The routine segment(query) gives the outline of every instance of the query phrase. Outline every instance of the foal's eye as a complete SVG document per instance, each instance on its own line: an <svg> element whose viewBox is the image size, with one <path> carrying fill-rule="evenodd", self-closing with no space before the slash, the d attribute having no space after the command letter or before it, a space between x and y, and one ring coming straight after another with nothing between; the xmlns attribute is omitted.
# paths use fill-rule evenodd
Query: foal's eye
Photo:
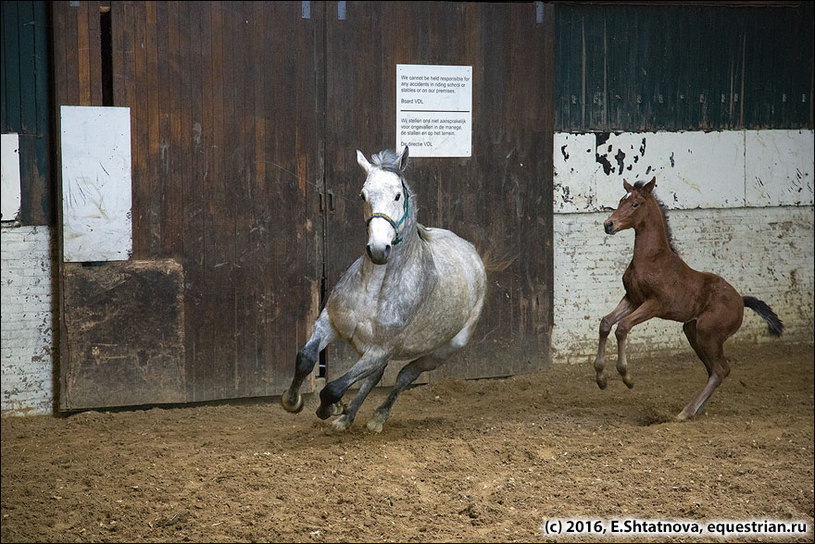
<svg viewBox="0 0 815 544"><path fill-rule="evenodd" d="M359 196L360 199L364 201L365 200L365 196L364 193L360 192L358 196Z"/></svg>
<svg viewBox="0 0 815 544"><path fill-rule="evenodd" d="M401 196L401 193L400 193L396 195L394 200L397 201L399 201Z"/></svg>
<svg viewBox="0 0 815 544"><path fill-rule="evenodd" d="M639 204L635 202L633 203L632 204L632 208L636 208L638 205Z"/></svg>

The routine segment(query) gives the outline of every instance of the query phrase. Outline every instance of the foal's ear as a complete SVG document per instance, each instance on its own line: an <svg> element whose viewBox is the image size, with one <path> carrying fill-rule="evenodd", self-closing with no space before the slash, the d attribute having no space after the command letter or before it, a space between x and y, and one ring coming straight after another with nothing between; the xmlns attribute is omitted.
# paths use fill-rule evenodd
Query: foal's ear
<svg viewBox="0 0 815 544"><path fill-rule="evenodd" d="M626 192L629 193L633 191L633 186L628 183L624 178L623 180L623 185Z"/></svg>
<svg viewBox="0 0 815 544"><path fill-rule="evenodd" d="M362 152L358 150L356 150L357 157L357 161L361 168L368 174L373 167L367 160Z"/></svg>
<svg viewBox="0 0 815 544"><path fill-rule="evenodd" d="M655 186L656 177L653 177L652 180L643 187L643 191L647 194L650 194L653 190Z"/></svg>
<svg viewBox="0 0 815 544"><path fill-rule="evenodd" d="M397 161L398 169L403 172L407 169L408 163L409 149L407 145L406 145L403 150Z"/></svg>

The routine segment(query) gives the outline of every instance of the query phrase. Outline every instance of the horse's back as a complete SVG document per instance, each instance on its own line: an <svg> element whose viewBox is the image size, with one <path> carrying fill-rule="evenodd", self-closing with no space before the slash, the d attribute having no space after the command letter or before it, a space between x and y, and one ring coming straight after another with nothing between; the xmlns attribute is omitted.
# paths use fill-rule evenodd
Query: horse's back
<svg viewBox="0 0 815 544"><path fill-rule="evenodd" d="M456 290L456 286L463 287L470 293L471 297L483 296L486 284L486 274L483 262L473 244L449 230L438 228L430 228L419 225L419 232L421 239L426 243L432 254L434 263L439 274L439 280L449 285L451 289Z"/></svg>

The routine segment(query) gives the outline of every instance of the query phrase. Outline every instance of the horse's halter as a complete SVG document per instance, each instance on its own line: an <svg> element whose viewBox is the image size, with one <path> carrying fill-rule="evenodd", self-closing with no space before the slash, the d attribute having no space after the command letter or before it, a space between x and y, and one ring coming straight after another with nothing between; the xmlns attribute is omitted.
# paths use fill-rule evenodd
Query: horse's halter
<svg viewBox="0 0 815 544"><path fill-rule="evenodd" d="M387 221L395 231L394 237L391 243L393 246L398 244L404 239L399 236L399 227L402 225L409 214L409 193L403 176L400 176L402 186L404 202L404 212L401 218L398 222L395 221L386 214L377 212L372 214L372 216L367 221L366 225L369 226L371 221L376 218L381 218Z"/></svg>

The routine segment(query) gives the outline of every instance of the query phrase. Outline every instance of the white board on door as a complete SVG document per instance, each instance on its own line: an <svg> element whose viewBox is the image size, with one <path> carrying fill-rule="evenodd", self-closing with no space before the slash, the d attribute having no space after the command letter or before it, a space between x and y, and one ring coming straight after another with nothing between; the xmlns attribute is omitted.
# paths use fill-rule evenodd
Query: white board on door
<svg viewBox="0 0 815 544"><path fill-rule="evenodd" d="M65 262L109 261L129 260L132 250L131 203L131 148L130 107L114 107L61 106L62 195L63 209L63 249Z"/></svg>

